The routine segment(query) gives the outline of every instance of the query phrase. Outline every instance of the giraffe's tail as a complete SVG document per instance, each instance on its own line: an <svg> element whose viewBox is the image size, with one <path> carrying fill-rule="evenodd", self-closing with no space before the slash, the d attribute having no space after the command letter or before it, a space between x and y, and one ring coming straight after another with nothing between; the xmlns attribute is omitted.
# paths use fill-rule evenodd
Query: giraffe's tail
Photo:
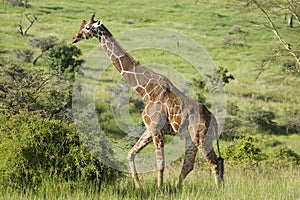
<svg viewBox="0 0 300 200"><path fill-rule="evenodd" d="M224 169L224 160L221 156L219 145L219 140L217 140L217 145L219 157L217 158L218 174L218 180L223 181Z"/></svg>

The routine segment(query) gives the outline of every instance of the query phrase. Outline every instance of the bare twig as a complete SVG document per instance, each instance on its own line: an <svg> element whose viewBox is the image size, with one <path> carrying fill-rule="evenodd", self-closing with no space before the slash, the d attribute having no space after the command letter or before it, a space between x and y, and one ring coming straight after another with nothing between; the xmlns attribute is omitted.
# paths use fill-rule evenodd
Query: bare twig
<svg viewBox="0 0 300 200"><path fill-rule="evenodd" d="M37 18L34 14L33 17L33 19L32 19L28 16L32 15L28 13L26 14L25 15L25 16L27 20L29 23L29 25L25 28L27 29L23 30L23 15L21 16L19 26L19 33L24 36L25 35L26 35L28 31L37 20Z"/></svg>

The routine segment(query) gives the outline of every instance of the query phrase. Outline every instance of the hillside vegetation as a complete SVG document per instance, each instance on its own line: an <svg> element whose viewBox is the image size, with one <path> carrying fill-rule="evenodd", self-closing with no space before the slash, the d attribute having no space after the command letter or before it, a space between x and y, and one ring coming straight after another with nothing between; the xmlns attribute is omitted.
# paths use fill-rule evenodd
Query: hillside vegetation
<svg viewBox="0 0 300 200"><path fill-rule="evenodd" d="M94 0L72 1L5 0L1 2L0 59L0 199L80 199L85 198L94 199L99 197L103 199L216 199L299 199L300 177L300 77L293 57L287 52L272 30L268 29L269 23L264 14L253 4L249 5L246 1L231 0L213 1L151 1L98 1ZM220 141L222 155L225 159L225 186L221 189L215 188L209 169L200 154L196 162L194 171L187 178L181 191L173 187L181 167L182 158L166 167L165 186L161 191L156 189L156 173L141 174L142 184L146 186L140 191L135 191L130 175L111 168L96 158L100 157L113 165L116 155L107 139L97 135L89 145L96 145L96 150L91 151L83 144L79 126L85 127L83 123L74 124L72 105L73 91L80 89L74 82L86 71L92 76L98 74L87 67L88 61L98 63L94 55L104 53L96 39L85 41L71 46L71 39L80 26L83 19L87 20L93 12L117 38L121 33L147 28L163 28L173 30L190 38L202 46L213 60L223 79L226 94L227 110L225 125ZM94 105L98 121L102 129L98 134L105 133L110 140L127 152L137 139L128 135L115 119L111 99L121 93L115 88L123 83L118 72L110 64L101 75L101 80L97 77L85 77L88 84L97 86L95 90L88 92L96 99ZM210 106L212 101L204 77L200 77L190 64L174 53L156 49L138 49L129 53L141 63L149 64L149 68L164 74L176 84L187 83L194 90L189 96ZM261 4L265 7L281 36L290 44L292 49L300 49L299 37L300 29L300 22L294 19L293 29L288 26L287 19L290 13L272 6L267 1ZM128 110L132 121L142 127L141 112L144 105L139 96L133 94L128 103ZM155 43L156 35L144 36ZM152 144L143 151L153 152ZM165 141L170 142L171 138L167 137ZM89 115L83 111L82 115Z"/></svg>

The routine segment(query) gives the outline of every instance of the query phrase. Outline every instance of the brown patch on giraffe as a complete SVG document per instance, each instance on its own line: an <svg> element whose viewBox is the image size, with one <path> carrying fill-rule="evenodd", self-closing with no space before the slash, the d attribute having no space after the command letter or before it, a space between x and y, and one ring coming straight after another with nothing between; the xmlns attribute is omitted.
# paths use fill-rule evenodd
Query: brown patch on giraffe
<svg viewBox="0 0 300 200"><path fill-rule="evenodd" d="M180 125L176 123L172 123L172 127L175 132L179 132L178 131L180 127Z"/></svg>
<svg viewBox="0 0 300 200"><path fill-rule="evenodd" d="M138 87L135 89L140 95L141 96L143 97L145 93L145 91L142 87Z"/></svg>
<svg viewBox="0 0 300 200"><path fill-rule="evenodd" d="M144 114L143 119L145 123L145 124L150 125L151 123L151 118L149 116L145 115Z"/></svg>
<svg viewBox="0 0 300 200"><path fill-rule="evenodd" d="M173 100L177 98L174 92L170 91L168 94L169 98Z"/></svg>

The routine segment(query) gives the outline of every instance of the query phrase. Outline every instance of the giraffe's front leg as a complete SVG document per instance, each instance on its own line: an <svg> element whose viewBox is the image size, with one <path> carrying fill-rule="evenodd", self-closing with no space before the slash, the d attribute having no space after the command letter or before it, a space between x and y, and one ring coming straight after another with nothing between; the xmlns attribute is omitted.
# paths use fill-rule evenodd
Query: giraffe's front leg
<svg viewBox="0 0 300 200"><path fill-rule="evenodd" d="M134 159L137 153L138 153L148 144L152 141L152 137L151 133L147 128L146 130L129 152L127 158L129 162L130 171L132 175L134 182L136 188L140 188L141 186L137 173L136 167L135 166Z"/></svg>
<svg viewBox="0 0 300 200"><path fill-rule="evenodd" d="M158 183L157 183L159 188L162 187L163 183L163 174L165 165L164 158L164 141L163 134L162 130L165 125L167 121L167 119L165 113L163 112L163 108L161 104L152 104L152 103L147 105L143 112L143 119L145 123L145 124L149 129L151 132L156 154L156 160L158 171Z"/></svg>
<svg viewBox="0 0 300 200"><path fill-rule="evenodd" d="M163 185L163 174L165 166L164 155L164 144L163 135L161 133L157 133L159 134L153 135L154 148L155 146L156 159L158 171L158 178L157 180L158 188L161 188Z"/></svg>

